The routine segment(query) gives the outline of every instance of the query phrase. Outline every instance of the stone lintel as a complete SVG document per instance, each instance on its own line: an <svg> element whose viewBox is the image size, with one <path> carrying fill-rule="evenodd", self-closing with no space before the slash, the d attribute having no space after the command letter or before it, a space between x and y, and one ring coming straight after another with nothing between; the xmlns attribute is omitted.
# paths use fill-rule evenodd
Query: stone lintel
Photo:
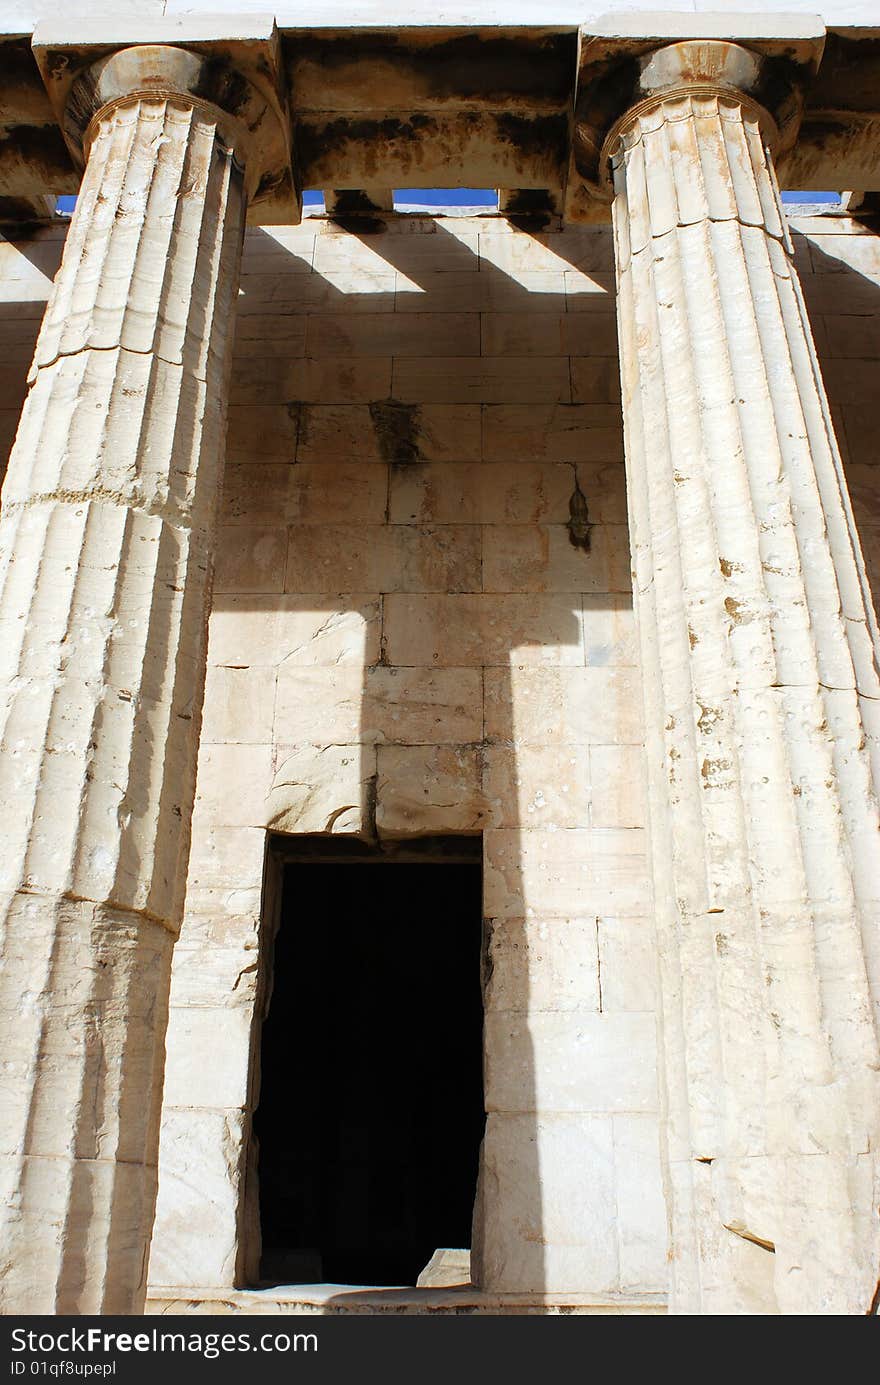
<svg viewBox="0 0 880 1385"><path fill-rule="evenodd" d="M789 57L800 63L816 63L821 56L826 30L821 16L788 12L754 13L709 13L646 11L629 11L625 13L607 13L581 28L582 45L590 44L590 52L612 55L693 39L724 40L753 48L768 56Z"/></svg>
<svg viewBox="0 0 880 1385"><path fill-rule="evenodd" d="M165 19L112 16L81 20L52 19L38 25L32 39L33 54L67 147L77 167L84 163L83 126L94 109L123 95L126 82L131 81L133 90L165 89L166 83L217 105L233 118L259 164L251 198L251 219L258 224L297 224L301 217L302 197L291 154L290 120L278 33L271 15L185 16ZM185 54L204 59L202 64L188 62ZM121 60L115 65L107 61L115 56Z"/></svg>
<svg viewBox="0 0 880 1385"><path fill-rule="evenodd" d="M563 209L568 220L609 220L609 203L581 187L571 143L575 102L581 122L593 79L651 49L700 37L737 42L806 75L804 117L794 146L774 155L783 187L880 191L880 26L850 23L838 8L825 12L825 25L810 14L613 14L579 27L577 16L519 10L501 23L497 12L466 28L447 12L429 23L377 5L374 21L342 16L338 3L320 0L316 10L279 12L277 37L270 18L196 15L138 20L125 16L79 20L71 0L61 18L38 25L34 43L44 87L27 36L0 35L0 63L4 100L0 116L0 196L12 199L76 192L78 175L45 87L62 99L71 68L131 43L159 42L232 58L254 81L268 80L287 119L285 91L289 92L298 184L314 188L364 189L373 186L428 186L453 180L460 185L513 188L518 209L546 190L545 208ZM280 189L254 206L250 220L277 224L294 220L299 201L292 190L287 205ZM48 61L53 51L61 58L60 68ZM258 54L268 48L267 69ZM818 73L810 71L822 50Z"/></svg>
<svg viewBox="0 0 880 1385"><path fill-rule="evenodd" d="M786 152L797 138L803 107L803 89L817 73L827 34L819 16L785 14L739 15L635 12L623 15L610 14L581 29L572 145L565 208L566 219L575 222L607 221L612 192L607 168L603 166L602 147L609 132L631 106L669 87L693 82L741 88L777 120L777 152ZM760 61L753 66L736 58L743 53L756 55Z"/></svg>

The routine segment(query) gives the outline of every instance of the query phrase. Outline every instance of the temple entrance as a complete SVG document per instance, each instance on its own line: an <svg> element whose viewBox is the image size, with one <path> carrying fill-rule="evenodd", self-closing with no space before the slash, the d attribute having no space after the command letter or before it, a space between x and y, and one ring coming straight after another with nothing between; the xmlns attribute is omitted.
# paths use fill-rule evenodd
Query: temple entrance
<svg viewBox="0 0 880 1385"><path fill-rule="evenodd" d="M450 838L385 849L327 839L288 839L284 868L268 1017L262 1031L260 1099L254 1122L258 1145L263 1282L412 1285L437 1247L469 1247L479 1148L484 1126L480 966L481 900L480 838Z"/></svg>

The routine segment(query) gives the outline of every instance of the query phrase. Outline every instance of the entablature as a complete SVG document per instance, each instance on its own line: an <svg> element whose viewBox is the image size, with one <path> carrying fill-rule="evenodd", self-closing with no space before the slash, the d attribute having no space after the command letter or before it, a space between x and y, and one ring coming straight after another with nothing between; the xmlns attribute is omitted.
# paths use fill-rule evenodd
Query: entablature
<svg viewBox="0 0 880 1385"><path fill-rule="evenodd" d="M250 220L285 224L299 220L302 187L344 190L444 187L501 188L501 208L556 211L572 221L608 219L608 199L584 176L578 141L587 117L628 81L627 70L655 48L689 39L730 40L796 72L804 94L799 126L781 153L779 173L786 186L802 189L880 191L880 27L802 14L714 14L642 12L611 14L581 25L548 9L545 23L379 22L377 12L342 26L338 11L324 4L306 23L265 15L79 16L75 12L38 22L32 32L0 34L0 210L10 220L45 196L76 193L80 175L76 149L63 133L65 102L76 74L123 46L158 44L187 48L262 81L289 127L290 173L255 197Z"/></svg>

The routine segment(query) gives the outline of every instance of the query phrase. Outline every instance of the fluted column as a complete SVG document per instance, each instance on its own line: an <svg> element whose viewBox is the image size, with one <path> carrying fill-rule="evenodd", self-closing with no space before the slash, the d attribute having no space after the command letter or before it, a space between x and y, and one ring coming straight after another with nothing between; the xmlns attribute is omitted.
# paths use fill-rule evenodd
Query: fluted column
<svg viewBox="0 0 880 1385"><path fill-rule="evenodd" d="M880 996L877 633L847 494L768 147L777 130L770 113L725 78L758 63L729 44L677 45L662 52L657 90L645 75L640 99L610 136L622 383L635 596L644 676L652 853L660 963L666 1175L670 1214L673 1313L866 1314L880 1274L878 1224L878 1029L871 998Z"/></svg>
<svg viewBox="0 0 880 1385"><path fill-rule="evenodd" d="M212 543L223 456L226 388L247 192L241 154L223 111L174 84L189 56L177 52L160 95L117 94L106 68L78 88L79 111L99 108L84 138L90 153L60 268L36 350L27 397L4 489L0 530L0 788L0 928L2 932L2 1307L18 1313L127 1313L141 1310L155 1194L159 1112L171 947L181 914L203 682ZM151 73L164 74L160 50L153 50Z"/></svg>

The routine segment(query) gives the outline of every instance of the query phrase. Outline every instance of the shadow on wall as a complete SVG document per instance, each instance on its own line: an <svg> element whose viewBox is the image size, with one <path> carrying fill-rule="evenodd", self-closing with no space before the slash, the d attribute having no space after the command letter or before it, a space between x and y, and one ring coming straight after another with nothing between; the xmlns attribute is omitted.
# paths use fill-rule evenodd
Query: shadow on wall
<svg viewBox="0 0 880 1385"><path fill-rule="evenodd" d="M610 235L596 237L598 264L567 256L568 236L552 237L560 272L547 271L542 236L518 238L492 258L492 222L396 222L375 248L379 220L323 241L321 264L304 263L270 232L248 232L232 387L227 467L212 623L212 702L267 699L270 746L240 746L242 766L265 750L272 759L268 811L253 825L278 831L347 833L379 841L429 832L485 833L487 1130L475 1242L487 1284L525 1290L634 1285L640 1209L637 1195L615 1207L615 1181L638 1180L638 1152L626 1168L616 1162L637 1119L645 1120L644 1074L610 1063L622 1084L617 1105L593 1085L610 1052L636 1053L651 1007L626 995L615 1008L613 960L623 958L641 914L646 912L638 823L608 811L602 790L625 771L610 751L638 743L637 728L622 736L619 722L638 676L632 640L614 325L607 294L611 287ZM796 237L798 257L870 578L878 582L880 509L875 486L880 286L829 253L832 236ZM2 463L11 442L44 303L39 295L61 256L62 232L54 228L13 246L2 277L0 397ZM238 1282L255 1282L259 1252L256 1150L244 1143L251 1170L239 1210ZM575 491L584 495L592 523L589 552L572 544L568 524ZM206 725L198 791L205 796L213 748L229 738ZM253 1028L249 1110L259 1093L259 1017ZM211 812L222 829L224 801L240 797L227 776ZM246 655L237 650L236 618L246 612L253 631ZM477 257L474 228L486 232L487 254ZM333 772L312 773L320 755L332 758ZM552 772L562 754L572 785ZM260 965L267 984L272 962L264 945ZM354 265L362 290L350 294ZM599 991L600 959L609 990Z"/></svg>
<svg viewBox="0 0 880 1385"><path fill-rule="evenodd" d="M2 344L0 363L0 485L5 476L6 468L27 391L27 378L53 279L60 264L67 225L48 228L32 234L28 239L14 240L9 227L0 232L0 340Z"/></svg>
<svg viewBox="0 0 880 1385"><path fill-rule="evenodd" d="M272 279L280 247L268 233L254 233L248 263L265 254L266 282L245 274L233 402L286 408L299 485L294 480L296 519L285 538L286 590L310 593L317 572L331 584L381 591L376 608L353 605L378 641L365 666L359 719L362 798L352 817L369 840L422 830L391 766L460 791L441 775L443 752L475 757L482 796L467 824L486 833L486 949L503 973L503 990L489 978L486 994L487 1132L475 1231L476 1277L495 1287L536 1291L614 1284L615 1227L603 1220L601 1204L614 1205L614 1152L605 1162L600 1117L587 1097L557 1081L568 1055L597 1053L586 1015L552 1030L560 1000L548 998L547 912L569 915L568 962L585 1008L593 1002L586 976L593 953L575 927L585 912L595 925L597 961L607 903L596 858L538 863L536 823L554 821L555 804L526 803L516 789L535 785L520 764L541 747L564 745L585 704L574 709L558 694L569 669L633 666L636 652L622 648L620 618L629 602L627 564L614 568L610 528L625 523L621 490L608 480L608 461L619 470L616 340L601 290L611 289L610 235L595 264L573 254L565 267L584 294L576 304L557 292L552 273L527 269L529 238L518 264L501 268L466 242L464 226L427 233L414 222L382 237L381 250L361 222L307 278ZM880 378L871 332L880 302L879 285L798 236L798 257L869 569L876 581L878 546L873 431L867 418ZM450 746L408 745L392 688L407 683L413 700L432 696L429 670L453 670L458 711L486 706L482 735ZM502 485L493 497L482 482L494 464L510 472L537 459L575 470L594 525L589 555L573 547L566 524L573 483L528 512ZM390 468L384 513L379 489L371 526L347 512L365 465ZM269 325L248 320L277 310L279 331L304 331L300 356L248 359ZM582 1123L576 1152L565 1150L562 1113L588 1118L593 1147ZM584 447L584 431L566 424L579 408L595 409L594 450ZM295 297L317 318L317 327L283 317ZM474 407L479 411L479 448L460 449ZM349 293L352 259L372 281L369 292ZM575 833L595 824L586 808L561 824ZM436 313L430 359L411 354L424 349L427 312ZM590 1248L570 1244L578 1220L591 1229ZM232 442L227 500L248 480L237 476ZM543 678L538 729L529 696ZM564 257L567 237L553 236L553 254ZM332 622L342 610L338 596L325 606ZM315 482L330 462L329 494ZM593 811L604 786L592 775ZM449 822L427 817L433 830L449 830ZM517 724L516 707L526 707L527 726Z"/></svg>
<svg viewBox="0 0 880 1385"><path fill-rule="evenodd" d="M271 232L252 232L248 239L232 389L225 511L214 610L215 632L239 614L307 608L326 640L352 616L362 622L363 668L335 666L331 679L296 667L299 648L277 670L273 830L358 832L368 840L453 831L485 833L487 1131L475 1233L475 1277L497 1289L613 1292L620 1287L613 1122L652 1111L656 1101L651 1008L629 1013L603 1009L598 977L602 922L615 949L620 916L647 914L641 833L616 829L600 802L590 831L590 739L611 753L636 747L638 728L619 731L620 705L637 702L631 622L609 236L582 237L570 263L528 236L513 242L505 227L491 246L493 223L396 222L388 233L380 218L320 241L320 263L284 268L284 248ZM287 806L289 785L320 782L316 759L360 759L352 793L328 798L323 823ZM596 1057L611 1049L632 1057L633 1075L614 1096L601 1089ZM590 508L589 551L571 541L571 505L578 494ZM252 1165L246 1222L254 1228L258 1195ZM253 1282L257 1255L252 1241L241 1275ZM264 410L268 437L256 447L252 427ZM633 1031L652 1049L648 1074ZM227 662L246 661L223 643ZM477 229L489 254L477 257ZM271 336L277 354L260 355Z"/></svg>
<svg viewBox="0 0 880 1385"><path fill-rule="evenodd" d="M826 234L822 222L814 234L794 234L796 258L844 467L844 471L875 609L880 610L880 436L877 425L880 389L880 238L876 235L833 235L833 222ZM839 246L851 263L846 263L832 252Z"/></svg>

